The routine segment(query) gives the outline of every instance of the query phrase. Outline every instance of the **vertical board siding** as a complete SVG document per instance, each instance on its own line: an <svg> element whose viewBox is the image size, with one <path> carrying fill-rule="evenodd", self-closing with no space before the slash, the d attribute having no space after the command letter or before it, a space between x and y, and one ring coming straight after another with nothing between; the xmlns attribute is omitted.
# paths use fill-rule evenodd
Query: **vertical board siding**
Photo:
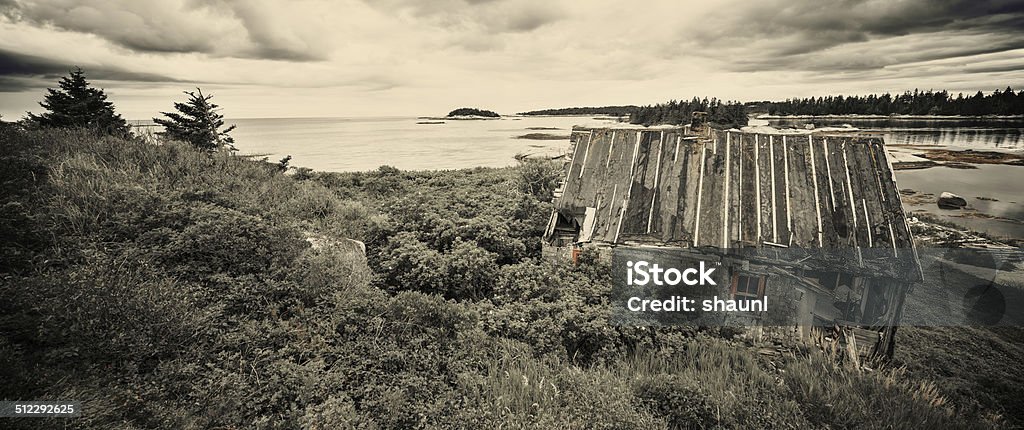
<svg viewBox="0 0 1024 430"><path fill-rule="evenodd" d="M764 246L765 242L794 247L869 247L907 248L913 245L882 140L876 137L801 134L777 135L718 131L705 138L685 135L682 129L574 129L570 137L572 158L566 166L564 189L556 208L577 212L588 206L597 208L593 240L605 242L640 241L685 246L743 247Z"/></svg>

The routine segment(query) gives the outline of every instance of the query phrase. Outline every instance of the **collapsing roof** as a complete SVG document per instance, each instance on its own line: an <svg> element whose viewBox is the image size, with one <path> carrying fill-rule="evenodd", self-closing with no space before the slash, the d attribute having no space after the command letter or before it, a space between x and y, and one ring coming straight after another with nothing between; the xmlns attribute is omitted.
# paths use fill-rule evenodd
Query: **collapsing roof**
<svg viewBox="0 0 1024 430"><path fill-rule="evenodd" d="M576 241L610 245L631 244L685 247L748 248L802 248L891 250L889 256L911 257L913 243L881 137L834 134L766 134L716 130L698 136L688 132L688 127L663 128L650 130L574 128L571 136L574 147L561 194L555 201L556 212L548 229L548 238L557 235L558 224L572 223L577 229Z"/></svg>

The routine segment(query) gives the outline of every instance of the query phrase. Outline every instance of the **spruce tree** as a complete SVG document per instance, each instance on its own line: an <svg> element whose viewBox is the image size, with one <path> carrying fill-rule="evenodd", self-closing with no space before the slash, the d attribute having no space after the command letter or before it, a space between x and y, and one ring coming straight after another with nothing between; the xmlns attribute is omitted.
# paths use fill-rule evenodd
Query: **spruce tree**
<svg viewBox="0 0 1024 430"><path fill-rule="evenodd" d="M26 113L28 122L42 128L82 128L118 136L129 136L130 128L125 120L115 112L113 103L108 101L105 92L101 89L91 87L81 68L77 67L58 82L59 89L49 88L44 100L38 104L48 111L41 114Z"/></svg>
<svg viewBox="0 0 1024 430"><path fill-rule="evenodd" d="M233 145L234 139L227 134L234 129L234 125L221 129L224 125L223 116L218 111L219 106L210 102L212 95L204 95L198 87L196 92L184 91L189 97L187 102L177 102L173 105L178 112L160 112L169 119L154 118L153 121L165 127L165 131L159 134L165 137L190 143L196 147L204 150L213 151L221 149L236 150Z"/></svg>

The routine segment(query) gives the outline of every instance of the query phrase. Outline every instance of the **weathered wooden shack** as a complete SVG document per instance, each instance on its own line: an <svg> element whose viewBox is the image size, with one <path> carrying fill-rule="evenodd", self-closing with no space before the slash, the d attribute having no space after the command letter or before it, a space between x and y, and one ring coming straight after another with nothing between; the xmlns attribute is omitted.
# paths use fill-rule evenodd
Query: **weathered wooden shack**
<svg viewBox="0 0 1024 430"><path fill-rule="evenodd" d="M694 134L688 126L652 128L573 128L571 155L565 167L565 181L555 195L555 208L545 236L554 245L567 248L624 246L672 248L697 256L712 256L722 261L731 281L720 292L735 298L772 296L773 307L764 314L729 317L748 320L747 325L789 326L804 334L813 326L832 328L861 355L890 355L906 292L921 278L920 267L893 173L881 137L843 133L754 133L704 130Z"/></svg>

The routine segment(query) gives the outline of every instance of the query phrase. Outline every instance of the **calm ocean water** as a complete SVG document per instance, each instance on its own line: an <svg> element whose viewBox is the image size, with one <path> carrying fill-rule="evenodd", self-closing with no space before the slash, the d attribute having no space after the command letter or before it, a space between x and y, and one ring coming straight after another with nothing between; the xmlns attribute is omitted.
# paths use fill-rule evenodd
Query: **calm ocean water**
<svg viewBox="0 0 1024 430"><path fill-rule="evenodd" d="M288 155L292 156L291 164L321 171L357 171L372 170L384 165L411 170L460 169L480 166L499 167L513 165L516 154L560 155L567 150L568 140L533 140L515 138L530 133L544 133L567 136L573 125L595 125L615 122L587 117L511 117L493 120L445 120L443 124L417 124L429 120L406 117L387 117L383 118L278 118L229 120L238 127L232 134L241 153L252 154L265 154L273 161Z"/></svg>
<svg viewBox="0 0 1024 430"><path fill-rule="evenodd" d="M940 119L930 120L897 118L883 119L827 118L813 119L772 119L766 122L775 127L800 127L809 122L818 127L849 124L867 132L877 132L882 134L887 145L936 146L951 148L985 150L1024 150L1024 119L1018 118Z"/></svg>

